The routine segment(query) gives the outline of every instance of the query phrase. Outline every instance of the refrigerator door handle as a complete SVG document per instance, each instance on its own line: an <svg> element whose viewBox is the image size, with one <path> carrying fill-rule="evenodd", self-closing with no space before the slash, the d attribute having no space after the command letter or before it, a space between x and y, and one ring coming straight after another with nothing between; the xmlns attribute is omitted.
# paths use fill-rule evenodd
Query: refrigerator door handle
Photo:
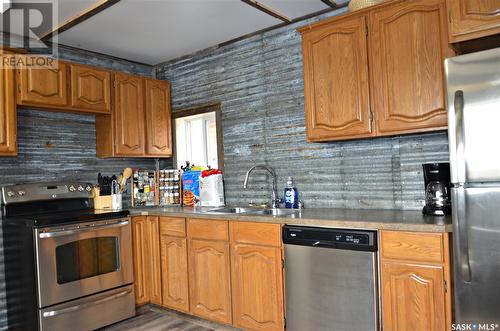
<svg viewBox="0 0 500 331"><path fill-rule="evenodd" d="M454 229L456 237L455 243L457 262L463 282L471 282L472 278L469 259L469 249L466 212L465 189L462 185L461 187L454 188L453 201L452 200L453 210L453 217Z"/></svg>
<svg viewBox="0 0 500 331"><path fill-rule="evenodd" d="M458 183L465 183L466 171L466 161L465 156L464 135L464 92L461 90L456 90L454 97L455 133L456 150L455 161L455 165L457 173Z"/></svg>

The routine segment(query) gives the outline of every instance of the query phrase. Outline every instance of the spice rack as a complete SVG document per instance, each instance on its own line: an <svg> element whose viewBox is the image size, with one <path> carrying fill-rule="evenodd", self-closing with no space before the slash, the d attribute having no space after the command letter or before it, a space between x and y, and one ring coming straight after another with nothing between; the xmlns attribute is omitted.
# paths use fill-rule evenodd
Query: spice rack
<svg viewBox="0 0 500 331"><path fill-rule="evenodd" d="M133 169L132 185L131 204L133 208L135 207L158 206L180 206L182 202L181 199L181 178L180 171L176 169L149 170L137 169Z"/></svg>
<svg viewBox="0 0 500 331"><path fill-rule="evenodd" d="M159 177L158 175L159 183L159 206L181 205L181 185L180 174L179 170L175 169L165 169L159 171Z"/></svg>
<svg viewBox="0 0 500 331"><path fill-rule="evenodd" d="M132 189L131 200L132 207L157 206L158 204L158 196L157 173L155 170L151 170L133 169L132 185Z"/></svg>

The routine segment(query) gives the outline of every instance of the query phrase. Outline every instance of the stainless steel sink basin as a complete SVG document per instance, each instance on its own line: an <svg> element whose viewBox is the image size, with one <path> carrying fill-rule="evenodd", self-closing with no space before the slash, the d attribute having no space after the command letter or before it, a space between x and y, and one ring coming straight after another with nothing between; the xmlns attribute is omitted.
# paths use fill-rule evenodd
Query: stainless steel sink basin
<svg viewBox="0 0 500 331"><path fill-rule="evenodd" d="M233 207L223 207L225 208L214 209L206 212L212 214L235 214L254 215L277 216L291 215L296 213L299 211L295 210L278 208L271 208L261 209L255 208Z"/></svg>
<svg viewBox="0 0 500 331"><path fill-rule="evenodd" d="M207 211L207 213L222 214L240 214L248 212L250 209L251 208L233 207L222 207L224 208L220 208Z"/></svg>
<svg viewBox="0 0 500 331"><path fill-rule="evenodd" d="M279 216L289 215L297 213L299 211L289 209L285 209L274 208L270 209L267 209L253 210L246 213L247 214L260 215Z"/></svg>

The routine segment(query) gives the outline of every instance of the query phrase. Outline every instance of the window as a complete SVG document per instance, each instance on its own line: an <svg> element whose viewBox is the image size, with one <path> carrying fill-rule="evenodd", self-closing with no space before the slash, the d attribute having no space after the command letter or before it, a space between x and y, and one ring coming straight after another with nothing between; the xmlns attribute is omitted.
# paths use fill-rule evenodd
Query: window
<svg viewBox="0 0 500 331"><path fill-rule="evenodd" d="M176 167L184 166L187 160L193 165L200 166L208 166L221 169L223 168L221 123L220 122L220 105L218 104L198 108L174 112L175 134L175 147Z"/></svg>

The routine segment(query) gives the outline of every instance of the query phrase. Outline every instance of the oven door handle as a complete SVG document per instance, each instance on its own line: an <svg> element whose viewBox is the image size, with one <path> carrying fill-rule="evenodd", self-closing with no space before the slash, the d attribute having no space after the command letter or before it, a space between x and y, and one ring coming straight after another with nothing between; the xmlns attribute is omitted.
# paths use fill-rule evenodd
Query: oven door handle
<svg viewBox="0 0 500 331"><path fill-rule="evenodd" d="M129 224L128 220L122 221L114 223L108 224L88 226L81 228L66 230L59 230L39 233L39 238L51 238L72 235L80 233L89 232L100 230L121 227L125 226Z"/></svg>
<svg viewBox="0 0 500 331"><path fill-rule="evenodd" d="M107 302L127 295L132 292L132 289L127 289L120 292L97 300L61 309L57 310L48 311L43 313L43 317L51 317L80 310L86 308Z"/></svg>

